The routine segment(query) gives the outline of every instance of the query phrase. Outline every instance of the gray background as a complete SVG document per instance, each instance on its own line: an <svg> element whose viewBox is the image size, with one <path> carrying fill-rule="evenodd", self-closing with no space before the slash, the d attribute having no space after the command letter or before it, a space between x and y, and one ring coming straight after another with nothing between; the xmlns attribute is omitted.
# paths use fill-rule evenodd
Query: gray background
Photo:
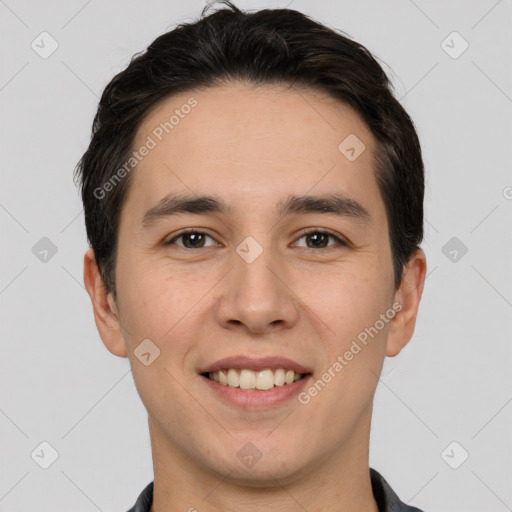
<svg viewBox="0 0 512 512"><path fill-rule="evenodd" d="M422 144L427 175L425 238L423 246L428 258L428 274L413 341L395 358L387 359L375 399L369 462L385 476L403 500L428 512L512 511L512 387L511 383L512 225L511 121L512 117L512 1L300 1L239 1L239 8L287 7L298 9L360 41L390 66L398 97L416 122ZM72 170L87 146L99 95L112 76L126 66L131 56L176 24L199 16L203 1L44 1L0 0L0 48L1 168L0 213L1 233L0 298L1 350L0 371L0 511L127 511L143 488L153 477L146 413L135 388L127 359L115 358L104 347L95 328L90 301L82 285L82 258L87 246L81 202L72 180ZM44 30L59 44L56 52L44 59L31 46L32 41L40 53L52 48ZM45 470L39 465L51 462L51 449L41 442L49 442L59 457ZM51 252L46 236L58 250Z"/></svg>

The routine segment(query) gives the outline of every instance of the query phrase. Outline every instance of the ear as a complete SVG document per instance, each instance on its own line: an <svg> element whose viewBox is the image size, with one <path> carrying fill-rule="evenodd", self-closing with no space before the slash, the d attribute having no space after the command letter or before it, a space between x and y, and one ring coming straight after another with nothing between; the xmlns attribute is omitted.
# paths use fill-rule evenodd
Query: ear
<svg viewBox="0 0 512 512"><path fill-rule="evenodd" d="M395 294L395 303L401 304L401 309L397 311L390 325L386 350L387 357L393 357L399 354L404 347L410 340L413 334L420 301L423 292L426 269L426 258L423 250L417 249L412 257L404 268L404 273L401 284Z"/></svg>
<svg viewBox="0 0 512 512"><path fill-rule="evenodd" d="M84 259L84 284L91 299L92 303L96 326L104 344L111 353L120 357L127 357L127 350L116 305L111 293L107 294L106 289L97 264L95 258L93 249L88 249L85 254Z"/></svg>

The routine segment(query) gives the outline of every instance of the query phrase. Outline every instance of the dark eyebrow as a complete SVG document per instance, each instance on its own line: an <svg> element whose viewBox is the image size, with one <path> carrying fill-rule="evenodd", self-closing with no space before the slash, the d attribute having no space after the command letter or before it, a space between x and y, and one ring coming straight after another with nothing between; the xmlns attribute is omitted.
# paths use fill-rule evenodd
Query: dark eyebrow
<svg viewBox="0 0 512 512"><path fill-rule="evenodd" d="M165 197L155 206L146 211L141 221L142 226L147 227L155 223L162 218L168 217L182 213L202 214L209 213L220 213L227 214L233 210L221 197L209 196L169 195Z"/></svg>
<svg viewBox="0 0 512 512"><path fill-rule="evenodd" d="M280 216L284 217L288 215L302 213L317 213L334 214L341 217L347 217L368 225L372 225L372 219L367 209L357 201L339 193L332 193L330 194L324 194L317 196L306 195L304 196L290 196L285 200L278 203L278 211Z"/></svg>
<svg viewBox="0 0 512 512"><path fill-rule="evenodd" d="M350 218L368 225L372 225L372 219L367 209L358 202L342 194L335 193L316 196L307 195L303 196L291 195L277 204L277 212L281 218L294 214L321 213L330 214ZM155 206L146 211L140 223L146 228L161 219L182 213L200 214L213 213L229 214L233 209L221 197L202 195L198 196L180 195L167 195Z"/></svg>

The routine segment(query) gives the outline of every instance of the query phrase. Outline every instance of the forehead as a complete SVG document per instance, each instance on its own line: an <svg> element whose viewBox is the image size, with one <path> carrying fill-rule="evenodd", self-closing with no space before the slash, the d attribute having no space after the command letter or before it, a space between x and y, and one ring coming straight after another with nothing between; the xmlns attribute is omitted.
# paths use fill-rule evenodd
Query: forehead
<svg viewBox="0 0 512 512"><path fill-rule="evenodd" d="M352 108L320 92L308 89L293 89L283 86L252 86L237 81L224 85L177 94L162 100L149 113L139 127L133 147L134 151L146 145L151 148L135 167L129 192L125 202L140 210L152 205L170 192L184 192L198 194L217 192L225 196L228 202L243 207L263 208L267 204L276 202L277 196L332 192L334 188L365 204L374 217L382 212L374 172L375 139L360 117Z"/></svg>

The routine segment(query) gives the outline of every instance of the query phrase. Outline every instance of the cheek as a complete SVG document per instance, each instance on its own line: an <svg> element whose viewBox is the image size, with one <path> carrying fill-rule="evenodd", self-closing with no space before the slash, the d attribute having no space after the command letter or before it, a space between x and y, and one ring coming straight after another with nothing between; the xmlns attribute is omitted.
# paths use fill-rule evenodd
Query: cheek
<svg viewBox="0 0 512 512"><path fill-rule="evenodd" d="M127 328L131 334L155 339L164 342L174 331L178 330L180 321L188 315L192 313L194 306L198 304L208 287L208 283L202 282L192 275L184 276L167 264L161 262L137 261L126 260L118 266L119 286L119 295L123 300L121 306Z"/></svg>
<svg viewBox="0 0 512 512"><path fill-rule="evenodd" d="M338 377L334 379L337 383L332 388L344 389L343 399L350 401L355 397L370 396L374 390L385 354L386 341L391 320L394 314L382 280L378 280L376 273L367 272L363 279L360 272L352 274L347 273L337 279L331 279L324 289L323 295L317 295L316 305L312 307L329 329L324 338L325 359L324 364L326 372L329 368ZM385 315L389 315L383 321L381 315Z"/></svg>
<svg viewBox="0 0 512 512"><path fill-rule="evenodd" d="M129 353L134 380L140 397L152 417L164 421L172 421L176 418L186 421L190 407L186 400L179 399L183 394L182 386L186 384L187 375L182 374L186 357L191 345L191 340L198 323L194 316L194 308L208 289L208 285L198 286L199 282L191 283L186 279L176 278L176 273L169 270L169 266L157 265L130 265L126 262L119 266L119 295L123 300L121 307L123 325L126 327L125 338L130 348ZM142 352L139 346L150 352L150 359L155 359L146 366L137 356Z"/></svg>
<svg viewBox="0 0 512 512"><path fill-rule="evenodd" d="M329 328L325 334L322 347L325 353L322 371L317 377L321 381L317 385L318 390L322 389L325 383L325 390L317 393L324 398L317 400L318 407L331 417L333 425L343 426L347 416L358 417L370 403L376 388L385 355L386 342L390 319L386 322L380 319L387 311L390 318L393 311L382 288L374 279L351 279L347 277L324 287L324 295L312 308Z"/></svg>
<svg viewBox="0 0 512 512"><path fill-rule="evenodd" d="M367 326L373 324L386 309L390 307L387 291L388 285L383 279L376 265L368 265L364 266L347 263L342 272L327 272L323 278L318 274L302 293L306 303L312 308L332 331L331 336L335 335L337 339L348 339L348 337L356 335Z"/></svg>

